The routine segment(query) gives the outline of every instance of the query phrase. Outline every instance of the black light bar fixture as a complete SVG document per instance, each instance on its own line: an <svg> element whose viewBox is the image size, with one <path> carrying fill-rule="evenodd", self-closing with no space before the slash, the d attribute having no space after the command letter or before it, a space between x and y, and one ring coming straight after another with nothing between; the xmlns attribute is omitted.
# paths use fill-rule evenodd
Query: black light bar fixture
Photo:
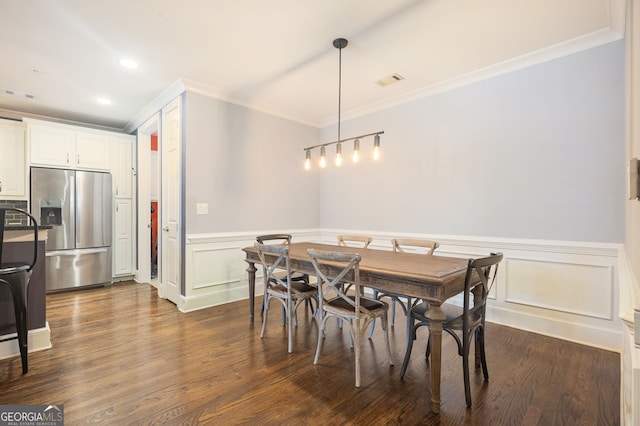
<svg viewBox="0 0 640 426"><path fill-rule="evenodd" d="M343 38L338 38L333 41L333 46L339 50L339 76L338 99L338 107L337 140L317 145L304 148L305 154L305 169L309 170L311 167L311 152L313 149L320 148L320 155L319 164L320 168L325 168L327 164L326 153L326 147L332 145L336 145L336 155L335 162L336 166L340 166L343 160L342 153L342 144L345 142L354 141L354 147L352 159L355 164L359 161L360 153L360 139L373 136L374 144L373 156L374 160L378 160L380 155L380 136L385 131L379 131L345 139L341 139L341 84L342 68L341 63L342 49L346 47L349 42Z"/></svg>

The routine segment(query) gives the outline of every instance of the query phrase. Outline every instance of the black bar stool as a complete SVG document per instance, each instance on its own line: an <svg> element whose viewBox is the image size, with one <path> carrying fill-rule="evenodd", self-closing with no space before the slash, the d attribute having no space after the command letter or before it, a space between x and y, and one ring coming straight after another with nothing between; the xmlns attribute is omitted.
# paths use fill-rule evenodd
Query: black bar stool
<svg viewBox="0 0 640 426"><path fill-rule="evenodd" d="M25 211L19 209L6 207L0 207L0 284L7 285L12 295L16 323L15 324L17 336L3 339L0 342L17 339L18 340L22 363L22 369L24 375L28 372L28 344L27 305L27 297L28 287L32 271L37 259L38 227L36 219L31 215ZM4 262L2 257L4 240L5 222L7 212L12 212L16 219L21 218L23 216L29 220L28 229L33 232L33 256L31 262Z"/></svg>

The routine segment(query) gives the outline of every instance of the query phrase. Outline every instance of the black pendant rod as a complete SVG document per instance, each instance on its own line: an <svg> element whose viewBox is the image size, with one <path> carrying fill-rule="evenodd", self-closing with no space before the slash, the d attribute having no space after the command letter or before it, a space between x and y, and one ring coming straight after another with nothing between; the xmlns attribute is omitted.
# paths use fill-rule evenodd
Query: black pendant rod
<svg viewBox="0 0 640 426"><path fill-rule="evenodd" d="M333 46L339 50L339 85L338 108L338 127L337 125L338 132L337 137L338 135L338 144L341 140L341 80L342 80L341 76L342 72L341 61L341 53L343 48L347 46L348 42L345 38L338 38L333 41Z"/></svg>

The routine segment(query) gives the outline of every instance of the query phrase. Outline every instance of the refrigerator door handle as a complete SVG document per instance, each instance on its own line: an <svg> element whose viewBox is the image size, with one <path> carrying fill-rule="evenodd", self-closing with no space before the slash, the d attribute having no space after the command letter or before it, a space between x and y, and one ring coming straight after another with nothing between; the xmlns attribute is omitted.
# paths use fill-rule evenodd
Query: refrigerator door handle
<svg viewBox="0 0 640 426"><path fill-rule="evenodd" d="M75 250L70 250L50 251L46 251L45 255L46 257L57 256L76 256L80 253L84 254L101 253L109 251L109 247L102 247L100 248L85 249Z"/></svg>

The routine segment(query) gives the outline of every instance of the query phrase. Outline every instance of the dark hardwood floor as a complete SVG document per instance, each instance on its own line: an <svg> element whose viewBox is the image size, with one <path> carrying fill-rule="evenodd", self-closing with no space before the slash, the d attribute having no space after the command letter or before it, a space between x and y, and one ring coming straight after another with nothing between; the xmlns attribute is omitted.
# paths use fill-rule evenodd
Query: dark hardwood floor
<svg viewBox="0 0 640 426"><path fill-rule="evenodd" d="M0 404L63 404L67 425L98 424L132 424L301 425L305 424L354 425L615 425L620 423L619 400L620 362L618 354L493 324L487 326L487 351L490 382L484 382L480 371L471 372L472 409L465 406L461 362L451 338L443 335L442 407L440 415L431 414L429 370L423 355L426 343L426 330L417 342L404 381L398 377L405 346L404 318L399 310L395 328L391 333L391 344L396 366L388 367L380 327L376 327L373 340L366 343L363 352L361 389L354 387L354 360L346 329L340 330L335 323L329 326L319 365L312 365L318 329L301 308L292 355L286 352L286 331L280 324L280 309L274 302L265 337L261 341L259 315L254 326L248 325L247 300L189 313L180 313L172 303L158 298L155 288L146 285L123 283L106 288L47 296L47 316L51 329L53 349L31 353L29 374L22 376L19 357L0 360Z"/></svg>

